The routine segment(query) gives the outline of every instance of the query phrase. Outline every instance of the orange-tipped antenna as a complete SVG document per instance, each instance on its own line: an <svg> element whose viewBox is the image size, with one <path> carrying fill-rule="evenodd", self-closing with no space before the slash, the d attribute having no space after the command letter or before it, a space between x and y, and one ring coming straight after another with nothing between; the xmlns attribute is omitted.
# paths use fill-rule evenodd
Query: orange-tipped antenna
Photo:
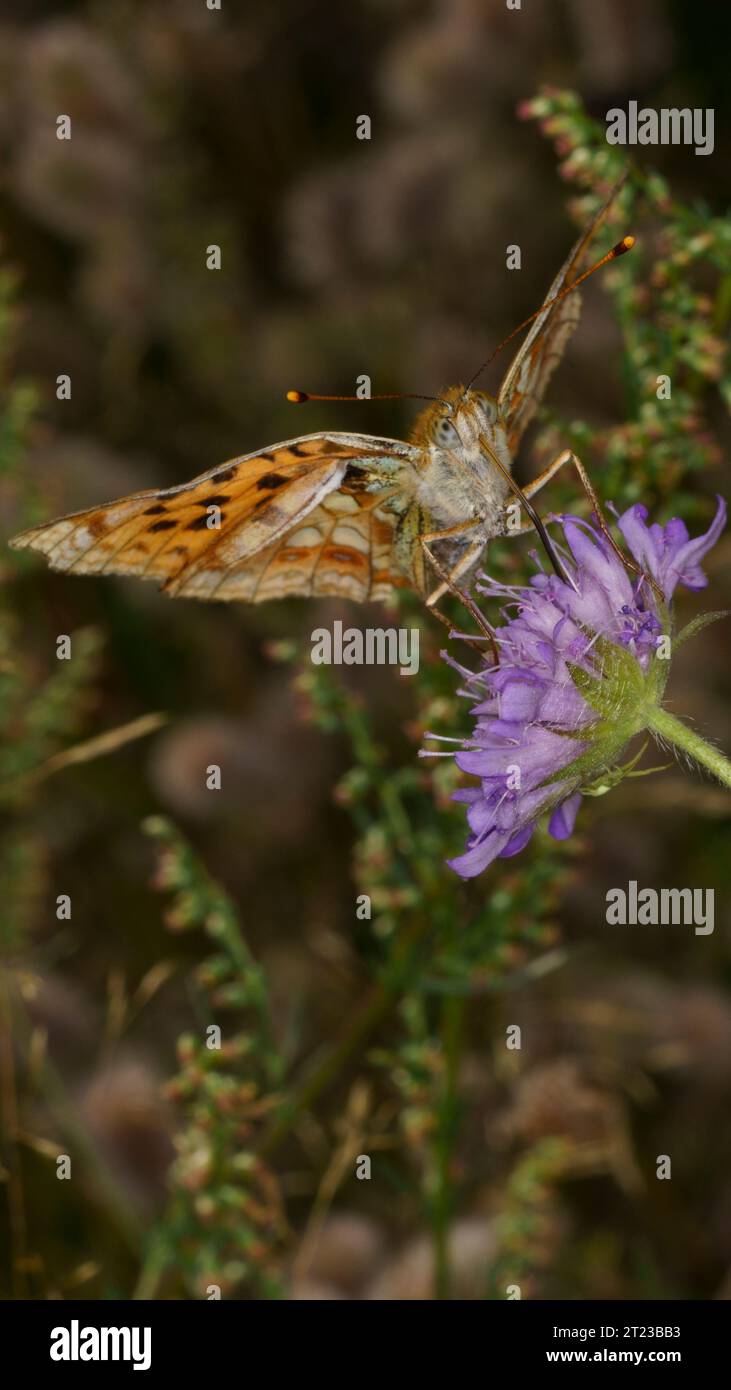
<svg viewBox="0 0 731 1390"><path fill-rule="evenodd" d="M413 393L383 393L367 396L311 393L298 390L288 390L285 398L290 402L299 404L311 401L358 401L373 400L377 401L410 399L441 403L448 407L448 403L443 401L438 397Z"/></svg>
<svg viewBox="0 0 731 1390"><path fill-rule="evenodd" d="M559 302L578 287L590 276L606 264L629 252L635 244L635 236L627 235L608 252L557 294L542 303L539 308L530 315L507 335L474 375L465 389L469 390L482 373L504 347L518 334L547 309Z"/></svg>

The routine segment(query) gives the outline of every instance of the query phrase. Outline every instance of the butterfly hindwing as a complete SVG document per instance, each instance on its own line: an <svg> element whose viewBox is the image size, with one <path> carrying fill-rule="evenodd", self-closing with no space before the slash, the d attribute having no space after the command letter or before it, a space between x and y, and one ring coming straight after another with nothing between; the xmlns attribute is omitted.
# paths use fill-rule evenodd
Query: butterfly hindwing
<svg viewBox="0 0 731 1390"><path fill-rule="evenodd" d="M245 601L255 603L288 596L309 597L321 595L336 595L358 601L385 599L392 590L405 584L406 578L395 565L393 556L396 515L382 505L382 499L370 497L364 492L356 493L336 490L328 493L322 502L302 517L290 531L259 551L248 561L223 571L215 588L208 593L201 592L199 574L184 580L178 592L183 596Z"/></svg>
<svg viewBox="0 0 731 1390"><path fill-rule="evenodd" d="M52 568L70 572L130 574L158 580L167 592L206 599L244 597L249 581L243 572L260 556L291 576L281 592L342 592L346 554L355 573L363 570L364 546L375 541L372 513L375 501L362 486L383 470L383 486L388 487L388 477L408 465L414 450L402 442L369 436L332 433L303 436L216 467L185 485L161 490L150 490L34 528L13 539L15 547L30 547L45 554ZM346 546L346 511L355 509L360 517L356 528L351 521L349 536L358 543ZM309 546L293 544L310 513ZM317 539L324 553L311 558L308 552ZM348 474L358 485L338 493ZM263 581L264 571L258 561L253 572ZM329 573L334 574L335 589L325 587ZM329 509L323 517L321 507L329 497ZM339 518L334 496L341 497ZM269 579L263 590L277 588ZM297 572L304 587L297 588Z"/></svg>

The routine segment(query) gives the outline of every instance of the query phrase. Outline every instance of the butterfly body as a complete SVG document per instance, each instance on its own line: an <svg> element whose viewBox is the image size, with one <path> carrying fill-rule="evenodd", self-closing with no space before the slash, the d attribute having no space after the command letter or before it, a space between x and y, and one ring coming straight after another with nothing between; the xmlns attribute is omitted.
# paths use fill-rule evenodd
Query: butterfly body
<svg viewBox="0 0 731 1390"><path fill-rule="evenodd" d="M359 601L387 599L395 589L408 586L427 596L434 589L435 575L424 549L426 540L440 567L469 580L490 540L504 533L513 458L580 313L579 294L562 295L612 197L566 259L495 397L468 387L453 387L420 414L407 441L359 433L323 432L300 436L216 466L186 484L139 493L31 528L10 542L45 554L52 568L77 574L121 574L153 579L171 596L256 602L289 596L337 595Z"/></svg>
<svg viewBox="0 0 731 1390"><path fill-rule="evenodd" d="M498 419L495 402L483 393L467 392L461 386L445 391L442 399L452 411L426 423L434 430L432 440L424 446L425 460L417 470L416 496L438 525L447 527L469 517L491 519L485 539L499 533L499 516L502 511L508 487L485 447L485 441L507 470L513 467L505 429ZM417 445L423 429L418 423L411 438Z"/></svg>

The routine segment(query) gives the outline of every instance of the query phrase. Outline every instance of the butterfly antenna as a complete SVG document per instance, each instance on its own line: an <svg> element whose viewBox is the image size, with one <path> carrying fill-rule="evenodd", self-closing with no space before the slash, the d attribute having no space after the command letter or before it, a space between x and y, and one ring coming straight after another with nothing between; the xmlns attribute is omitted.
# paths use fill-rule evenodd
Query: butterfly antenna
<svg viewBox="0 0 731 1390"><path fill-rule="evenodd" d="M413 393L395 392L364 396L353 394L318 394L295 390L288 390L285 397L289 402L299 404L311 401L349 401L418 400L441 403L451 410L449 404L438 397Z"/></svg>
<svg viewBox="0 0 731 1390"><path fill-rule="evenodd" d="M546 310L559 302L576 289L588 278L606 264L629 252L635 244L636 238L628 234L608 252L557 294L545 301L530 315L506 336L470 380L465 390L469 390L482 373L487 368L502 349L518 334Z"/></svg>

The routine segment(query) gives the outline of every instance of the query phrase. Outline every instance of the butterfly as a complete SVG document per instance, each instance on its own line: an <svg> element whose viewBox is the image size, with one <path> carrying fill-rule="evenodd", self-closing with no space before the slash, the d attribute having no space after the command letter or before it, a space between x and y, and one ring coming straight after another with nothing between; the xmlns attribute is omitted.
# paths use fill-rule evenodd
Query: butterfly
<svg viewBox="0 0 731 1390"><path fill-rule="evenodd" d="M580 295L572 290L585 252L616 193L616 188L562 265L525 339L506 372L496 397L468 386L452 387L419 414L408 441L354 432L321 432L302 435L226 462L179 486L144 491L33 527L12 539L11 546L41 551L53 569L78 574L118 574L156 580L169 596L208 600L258 602L290 596L336 595L357 601L389 599L395 589L409 586L432 602L445 590L445 582L435 588L435 568L442 578L470 580L489 541L516 528L508 525L509 500L514 491L535 522L529 499L556 471L556 462L521 492L511 480L512 461L580 314ZM633 243L628 237L598 264ZM306 399L303 393L291 392L290 399Z"/></svg>

